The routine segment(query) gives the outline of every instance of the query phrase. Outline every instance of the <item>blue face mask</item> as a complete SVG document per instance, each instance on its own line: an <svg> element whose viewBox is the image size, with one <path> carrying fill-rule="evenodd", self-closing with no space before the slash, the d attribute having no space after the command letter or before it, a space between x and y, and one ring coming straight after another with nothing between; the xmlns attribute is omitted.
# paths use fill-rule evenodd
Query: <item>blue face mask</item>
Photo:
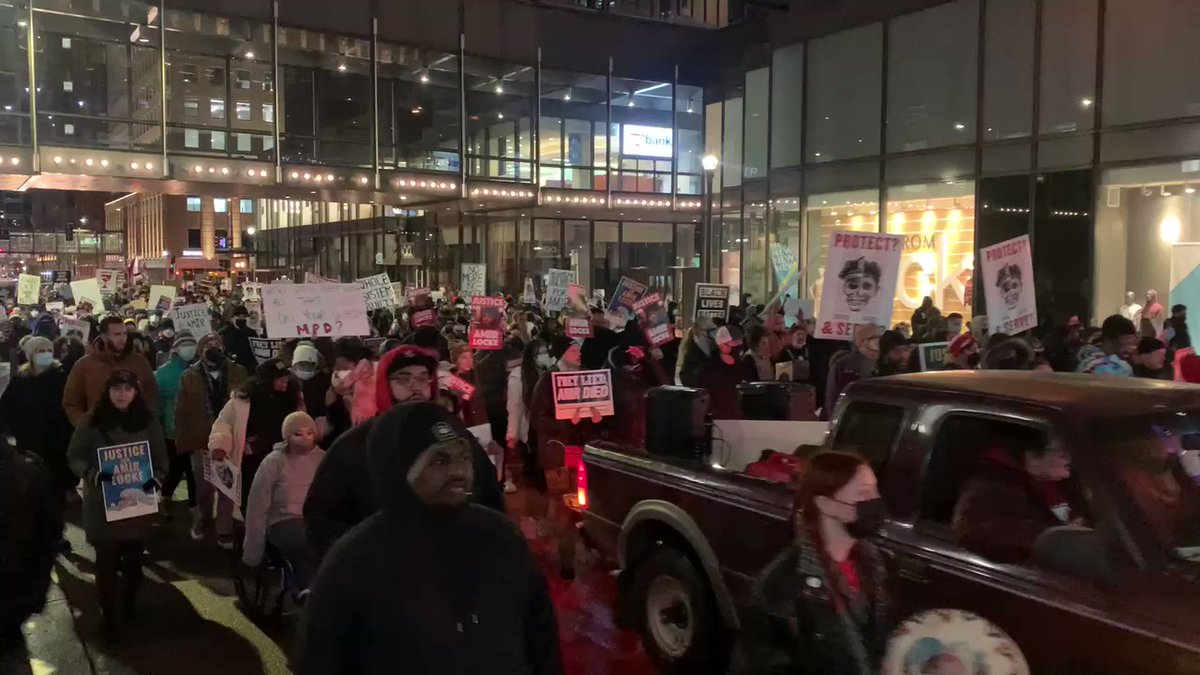
<svg viewBox="0 0 1200 675"><path fill-rule="evenodd" d="M39 369L44 369L50 367L54 361L54 353L46 352L35 353L33 360L34 365Z"/></svg>
<svg viewBox="0 0 1200 675"><path fill-rule="evenodd" d="M197 347L193 346L181 346L178 351L179 356L184 360L190 362L195 359Z"/></svg>

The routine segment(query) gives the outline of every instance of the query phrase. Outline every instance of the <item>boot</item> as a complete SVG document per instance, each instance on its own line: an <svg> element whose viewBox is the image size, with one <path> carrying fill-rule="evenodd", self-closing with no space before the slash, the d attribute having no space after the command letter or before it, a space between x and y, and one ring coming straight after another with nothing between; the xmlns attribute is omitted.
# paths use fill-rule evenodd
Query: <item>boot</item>
<svg viewBox="0 0 1200 675"><path fill-rule="evenodd" d="M192 540L197 541L203 540L204 536L204 524L203 513L199 506L190 507L191 521L190 535Z"/></svg>

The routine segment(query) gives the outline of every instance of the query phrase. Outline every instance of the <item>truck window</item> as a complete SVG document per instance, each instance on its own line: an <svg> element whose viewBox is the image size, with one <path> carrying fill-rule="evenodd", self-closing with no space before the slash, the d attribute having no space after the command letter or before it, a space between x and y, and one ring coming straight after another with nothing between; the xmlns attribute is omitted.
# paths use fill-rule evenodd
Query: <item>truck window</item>
<svg viewBox="0 0 1200 675"><path fill-rule="evenodd" d="M833 447L855 450L867 460L877 475L881 475L890 458L893 447L900 432L904 414L904 407L865 401L853 401L848 404L840 419Z"/></svg>
<svg viewBox="0 0 1200 675"><path fill-rule="evenodd" d="M949 525L964 484L982 468L987 453L998 447L1045 445L1047 440L1043 432L1030 426L998 419L967 414L950 414L943 419L938 429L922 482L920 521Z"/></svg>

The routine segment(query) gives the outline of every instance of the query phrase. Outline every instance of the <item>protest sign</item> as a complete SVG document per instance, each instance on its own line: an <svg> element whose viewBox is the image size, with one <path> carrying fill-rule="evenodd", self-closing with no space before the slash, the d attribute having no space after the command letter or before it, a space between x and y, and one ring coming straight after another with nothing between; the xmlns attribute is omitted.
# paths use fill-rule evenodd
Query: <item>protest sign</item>
<svg viewBox="0 0 1200 675"><path fill-rule="evenodd" d="M309 284L335 284L340 282L338 280L317 275L311 272L305 272L305 279L304 283Z"/></svg>
<svg viewBox="0 0 1200 675"><path fill-rule="evenodd" d="M586 338L593 337L594 331L592 319L589 315L585 317L567 317L565 320L565 334L571 338Z"/></svg>
<svg viewBox="0 0 1200 675"><path fill-rule="evenodd" d="M78 308L81 303L88 302L94 311L98 311L103 310L104 306L102 301L103 297L101 293L98 281L95 278L82 280L72 281L70 286L75 305Z"/></svg>
<svg viewBox="0 0 1200 675"><path fill-rule="evenodd" d="M361 288L366 310L389 309L395 307L395 297L391 282L386 272L371 276L358 279L357 282Z"/></svg>
<svg viewBox="0 0 1200 675"><path fill-rule="evenodd" d="M358 284L320 284L307 284L270 285L263 288L263 314L268 334L275 338L305 338L355 336L364 336L370 334L362 292Z"/></svg>
<svg viewBox="0 0 1200 675"><path fill-rule="evenodd" d="M460 292L469 300L475 296L481 296L486 294L486 272L487 266L484 264L462 263L460 273Z"/></svg>
<svg viewBox="0 0 1200 675"><path fill-rule="evenodd" d="M522 294L522 303L529 305L534 305L538 304L534 281L531 277L526 277Z"/></svg>
<svg viewBox="0 0 1200 675"><path fill-rule="evenodd" d="M662 303L661 296L657 293L653 293L635 302L634 309L639 316L640 323L648 341L656 347L670 342L675 339L666 309Z"/></svg>
<svg viewBox="0 0 1200 675"><path fill-rule="evenodd" d="M54 284L69 284L72 278L72 272L68 270L56 270L52 272L52 279Z"/></svg>
<svg viewBox="0 0 1200 675"><path fill-rule="evenodd" d="M901 255L904 247L905 236L846 231L833 234L828 248L816 332L818 338L852 341L855 330L859 325L872 324L886 327L890 326Z"/></svg>
<svg viewBox="0 0 1200 675"><path fill-rule="evenodd" d="M18 281L18 293L17 304L22 305L34 305L38 304L41 281L40 276L36 275L23 274L19 274Z"/></svg>
<svg viewBox="0 0 1200 675"><path fill-rule="evenodd" d="M76 318L63 316L59 320L60 331L63 336L76 337L86 345L89 343L90 333L90 324L86 321Z"/></svg>
<svg viewBox="0 0 1200 675"><path fill-rule="evenodd" d="M261 300L251 300L244 303L247 311L247 326L253 330L259 335L263 335L262 312L262 304Z"/></svg>
<svg viewBox="0 0 1200 675"><path fill-rule="evenodd" d="M177 289L173 286L157 285L152 285L150 289L148 301L148 308L166 311L170 309L172 302L176 296Z"/></svg>
<svg viewBox="0 0 1200 675"><path fill-rule="evenodd" d="M917 346L921 371L940 371L945 369L947 355L949 342L938 342L936 343L930 343L918 344Z"/></svg>
<svg viewBox="0 0 1200 675"><path fill-rule="evenodd" d="M546 292L545 308L552 312L561 312L568 301L567 292L569 286L577 281L577 275L573 270L552 269L548 273L548 280Z"/></svg>
<svg viewBox="0 0 1200 675"><path fill-rule="evenodd" d="M47 311L56 314L61 314L64 309L65 303L61 301L55 301L53 302L47 302L45 305Z"/></svg>
<svg viewBox="0 0 1200 675"><path fill-rule="evenodd" d="M472 349L487 350L500 350L503 346L503 338L505 327L505 308L506 304L504 299L484 296L476 296L471 299L471 321L469 335L469 345Z"/></svg>
<svg viewBox="0 0 1200 675"><path fill-rule="evenodd" d="M108 446L98 448L98 472L111 475L111 481L100 483L107 522L113 522L141 516L158 514L158 492L147 492L143 486L154 478L149 442L141 441L136 443Z"/></svg>
<svg viewBox="0 0 1200 675"><path fill-rule="evenodd" d="M212 320L208 305L204 303L194 303L173 308L170 313L176 331L189 330L197 340L212 333Z"/></svg>
<svg viewBox="0 0 1200 675"><path fill-rule="evenodd" d="M992 332L1014 335L1038 326L1030 239L1028 235L1023 235L980 250L980 257L982 262L980 283L984 285L986 306L989 326Z"/></svg>
<svg viewBox="0 0 1200 675"><path fill-rule="evenodd" d="M266 361L279 356L282 346L283 340L279 339L253 338L249 338L251 348L258 364L260 365Z"/></svg>
<svg viewBox="0 0 1200 675"><path fill-rule="evenodd" d="M261 292L262 284L249 282L242 285L243 295L243 300L246 301L261 300Z"/></svg>
<svg viewBox="0 0 1200 675"><path fill-rule="evenodd" d="M612 416L614 412L611 383L611 372L607 370L592 370L571 372L552 372L552 382L556 420L563 420L578 418L589 418L595 410L602 416Z"/></svg>
<svg viewBox="0 0 1200 675"><path fill-rule="evenodd" d="M727 285L703 283L697 283L695 289L696 303L695 301L694 319L705 318L727 320L730 303L731 287Z"/></svg>
<svg viewBox="0 0 1200 675"><path fill-rule="evenodd" d="M799 268L796 256L792 249L787 245L781 242L771 242L770 247L770 255L776 281L776 285L779 290L779 295L796 294Z"/></svg>
<svg viewBox="0 0 1200 675"><path fill-rule="evenodd" d="M451 390L459 393L463 400L469 400L476 390L475 386L469 383L460 377L448 372L439 372L439 382Z"/></svg>
<svg viewBox="0 0 1200 675"><path fill-rule="evenodd" d="M395 299L395 307L407 307L407 290L403 282L392 282L393 296Z"/></svg>
<svg viewBox="0 0 1200 675"><path fill-rule="evenodd" d="M614 292L613 297L608 306L610 312L614 311L619 307L625 307L632 311L635 303L647 292L647 286L639 282L628 277L622 276Z"/></svg>
<svg viewBox="0 0 1200 675"><path fill-rule="evenodd" d="M124 270L108 269L98 269L96 279L100 286L101 293L106 297L110 296L118 292L124 284L124 280L125 274Z"/></svg>
<svg viewBox="0 0 1200 675"><path fill-rule="evenodd" d="M202 473L203 479L211 484L223 495L229 499L237 506L241 507L241 476L240 467L232 463L228 457L223 460L214 460L209 451L202 451Z"/></svg>
<svg viewBox="0 0 1200 675"><path fill-rule="evenodd" d="M407 289L406 296L410 314L410 320L414 328L436 325L437 321L436 313L433 307L430 290L426 288Z"/></svg>

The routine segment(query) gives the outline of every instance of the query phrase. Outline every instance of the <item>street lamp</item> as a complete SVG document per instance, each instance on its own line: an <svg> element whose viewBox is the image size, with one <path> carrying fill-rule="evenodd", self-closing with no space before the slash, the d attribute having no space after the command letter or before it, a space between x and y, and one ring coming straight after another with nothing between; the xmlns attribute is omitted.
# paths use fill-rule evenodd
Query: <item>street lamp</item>
<svg viewBox="0 0 1200 675"><path fill-rule="evenodd" d="M252 236L256 233L256 228L252 226L251 226L246 229L246 234Z"/></svg>
<svg viewBox="0 0 1200 675"><path fill-rule="evenodd" d="M713 245L713 210L714 176L720 162L716 155L708 154L703 157L701 161L705 176L705 198L702 240L702 277L707 281L711 281L711 276Z"/></svg>

